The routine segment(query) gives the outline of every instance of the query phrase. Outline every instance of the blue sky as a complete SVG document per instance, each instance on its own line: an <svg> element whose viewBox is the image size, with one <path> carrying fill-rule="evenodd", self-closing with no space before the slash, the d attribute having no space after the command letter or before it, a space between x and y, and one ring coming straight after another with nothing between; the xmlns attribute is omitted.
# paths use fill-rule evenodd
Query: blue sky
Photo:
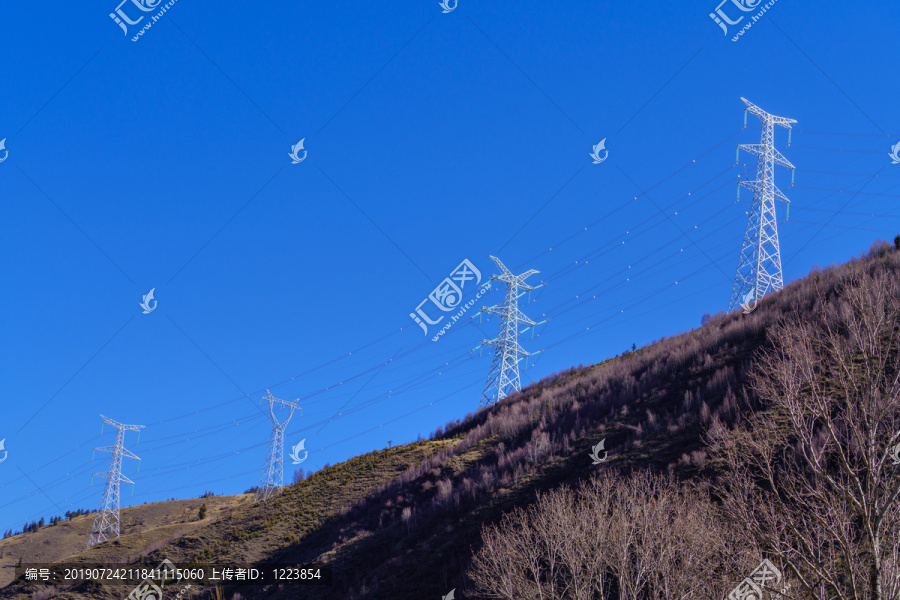
<svg viewBox="0 0 900 600"><path fill-rule="evenodd" d="M111 428L100 429L100 415L146 428L125 443L143 461L126 460L122 471L136 483L122 486L122 506L212 492L237 494L257 483L271 429L260 398L266 390L302 406L287 428L287 447L306 439L308 471L393 443L405 443L477 408L491 354L468 351L497 332L497 318L458 323L434 343L408 315L465 258L487 278L497 272L488 255L498 255L513 271L540 270L528 282L546 282L522 311L545 324L520 338L526 350L546 350L530 361L523 383L580 363L589 364L697 326L703 313L726 309L751 195L745 191L736 204L736 180L754 174L755 159L743 153L735 166L735 144L759 142L759 123L751 115L744 130L742 95L771 113L797 119L789 148L785 129L776 129L777 148L797 167L794 188L788 170L777 168L775 181L791 200L790 221L778 206L785 278L796 279L815 267L844 261L900 233L900 169L887 155L900 138L895 37L900 11L897 3L869 3L862 12L840 2L777 2L734 43L730 37L756 13L721 5L732 20L748 15L725 35L709 16L716 0L673 3L477 3L463 0L448 14L435 1L378 3L218 3L178 0L135 43L130 39L150 18L129 1L121 9L133 20L147 16L125 34L108 15L117 1L31 6L6 2L0 9L4 61L0 130L8 155L0 165L0 247L5 291L0 298L0 379L3 389L1 432L9 456L0 465L0 530L20 529L25 521L99 505L103 481L89 474L107 470L109 456L91 449L115 443ZM592 165L591 147L605 137L608 160ZM307 159L292 165L288 153L302 137ZM157 309L144 315L138 303L154 287ZM500 292L489 292L478 305L500 302Z"/></svg>

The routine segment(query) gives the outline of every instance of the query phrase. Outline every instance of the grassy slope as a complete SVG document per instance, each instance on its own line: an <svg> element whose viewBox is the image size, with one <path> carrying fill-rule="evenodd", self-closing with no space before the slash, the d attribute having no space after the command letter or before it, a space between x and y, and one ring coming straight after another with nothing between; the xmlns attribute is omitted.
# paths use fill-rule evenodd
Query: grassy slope
<svg viewBox="0 0 900 600"><path fill-rule="evenodd" d="M120 528L124 535L119 538L116 556L135 555L155 542L174 535L171 530L183 529L196 518L201 504L207 502L209 519L249 500L243 496L219 496L205 499L194 499L159 502L125 508L120 511ZM12 572L20 556L24 562L50 563L66 559L76 560L85 548L95 516L90 514L63 521L51 526L46 526L34 532L14 536L0 541L0 588L13 580ZM90 560L94 561L101 554L93 552Z"/></svg>
<svg viewBox="0 0 900 600"><path fill-rule="evenodd" d="M123 530L136 532L85 550L84 545L94 516L76 517L69 526L45 527L34 533L16 536L0 543L0 548L9 548L24 556L24 563L30 560L102 563L138 555L149 548L159 548L148 555L152 565L167 557L180 567L192 562L225 565L275 558L284 550L304 538L327 539L328 522L343 508L362 498L378 486L396 478L398 474L427 457L429 452L446 446L448 442L433 441L367 454L319 472L297 485L287 487L283 493L266 503L254 506L250 495L174 501L123 509ZM129 591L123 588L98 589L88 586L80 586L60 593L58 598L123 598ZM0 598L27 598L35 588L16 583L0 590ZM208 519L185 526L181 522L188 513L194 520L202 502L208 503ZM39 557L36 553L49 539L59 551ZM138 527L140 520L147 524L146 530ZM310 560L315 557L305 553L303 560ZM174 536L178 538L159 546ZM156 526L167 521L169 526Z"/></svg>

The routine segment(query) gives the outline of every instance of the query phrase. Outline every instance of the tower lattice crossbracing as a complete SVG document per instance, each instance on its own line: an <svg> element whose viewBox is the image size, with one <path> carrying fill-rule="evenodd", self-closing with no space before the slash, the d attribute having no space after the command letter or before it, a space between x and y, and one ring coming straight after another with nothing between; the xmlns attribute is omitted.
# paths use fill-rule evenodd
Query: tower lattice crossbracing
<svg viewBox="0 0 900 600"><path fill-rule="evenodd" d="M126 457L141 460L135 455L124 447L124 436L126 431L139 431L145 426L137 425L124 425L101 415L104 424L112 425L117 430L115 445L110 447L98 447L93 450L112 453L109 471L105 473L94 473L93 475L105 478L106 482L98 515L95 519L87 546L89 547L120 535L120 522L119 518L120 504L120 482L135 483L121 474L122 459Z"/></svg>
<svg viewBox="0 0 900 600"><path fill-rule="evenodd" d="M483 307L482 312L499 316L501 319L498 337L492 340L482 340L481 346L494 346L494 357L481 400L481 405L485 406L502 399L521 388L519 368L518 364L522 357L527 357L533 355L524 350L518 342L519 323L531 328L537 324L518 309L518 299L523 293L537 288L525 283L525 279L539 271L531 270L516 276L496 257L490 256L500 270L500 275L493 275L490 280L504 282L507 287L503 306Z"/></svg>
<svg viewBox="0 0 900 600"><path fill-rule="evenodd" d="M790 129L795 120L771 115L745 99L740 98L748 107L744 110L757 116L762 123L760 145L739 145L738 148L757 156L757 170L755 180L738 182L742 186L749 188L753 191L753 198L738 265L729 302L729 310L733 310L743 303L755 303L770 291L780 290L783 286L783 278L775 206L775 199L790 203L774 183L774 164L794 169L793 165L774 147L774 125Z"/></svg>

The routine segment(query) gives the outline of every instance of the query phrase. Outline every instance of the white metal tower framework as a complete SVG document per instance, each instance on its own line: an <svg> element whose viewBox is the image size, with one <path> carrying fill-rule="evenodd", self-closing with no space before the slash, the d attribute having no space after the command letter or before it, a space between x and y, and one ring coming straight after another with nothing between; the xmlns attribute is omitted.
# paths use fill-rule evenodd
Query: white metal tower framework
<svg viewBox="0 0 900 600"><path fill-rule="evenodd" d="M502 399L521 388L519 369L518 364L521 358L533 355L522 349L518 341L519 330L517 326L521 323L531 328L537 324L518 309L518 299L524 292L533 290L540 286L531 286L525 283L525 279L539 272L532 269L520 275L514 275L497 257L489 256L499 268L501 274L492 276L491 280L504 282L507 286L505 300L503 306L483 307L482 312L500 316L501 320L498 337L493 340L482 340L481 346L494 346L495 350L491 368L480 403L485 406Z"/></svg>
<svg viewBox="0 0 900 600"><path fill-rule="evenodd" d="M274 495L283 485L283 460L284 432L297 406L298 399L294 402L290 402L273 397L269 390L267 390L267 397L262 398L268 401L270 417L272 421L272 432L265 462L261 475L259 486L255 496L254 502L261 500L265 501ZM275 403L280 403L290 408L287 419L279 423L273 408Z"/></svg>
<svg viewBox="0 0 900 600"><path fill-rule="evenodd" d="M729 310L733 310L743 302L761 299L767 292L780 290L783 286L783 279L776 216L775 199L790 202L774 184L774 167L776 163L793 170L794 166L774 147L774 125L789 129L796 120L772 115L764 111L744 98L740 99L748 106L745 110L745 125L747 110L758 117L762 123L760 145L738 145L738 151L742 149L758 157L756 179L752 181L740 181L739 184L753 190L753 198L729 304ZM753 296L748 296L752 290Z"/></svg>
<svg viewBox="0 0 900 600"><path fill-rule="evenodd" d="M95 447L94 450L112 453L109 471L105 473L92 474L105 478L106 482L98 515L94 522L87 546L89 547L120 535L120 522L119 518L120 500L120 482L135 483L121 474L122 460L125 457L141 460L135 455L124 447L124 436L126 431L139 431L145 426L137 425L125 425L108 418L101 414L104 424L111 425L117 429L115 446L107 447Z"/></svg>

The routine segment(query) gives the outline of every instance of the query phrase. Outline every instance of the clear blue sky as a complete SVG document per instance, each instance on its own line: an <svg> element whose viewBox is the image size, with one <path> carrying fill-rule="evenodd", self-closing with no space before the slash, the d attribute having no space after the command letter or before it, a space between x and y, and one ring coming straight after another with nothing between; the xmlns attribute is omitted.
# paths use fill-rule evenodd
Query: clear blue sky
<svg viewBox="0 0 900 600"><path fill-rule="evenodd" d="M271 429L259 400L268 386L278 398L302 400L287 430L287 447L305 438L310 454L301 466L310 471L389 444L405 443L477 408L491 355L467 352L496 331L497 319L458 324L433 343L408 315L462 259L469 259L488 277L496 272L488 255L495 254L516 271L539 270L529 281L547 283L522 310L548 322L521 338L527 350L546 349L522 376L525 383L580 363L589 364L697 326L703 313L723 310L728 301L751 195L735 203L737 178L754 173L755 161L744 153L735 167L735 144L759 142L758 120L743 128L743 95L769 112L797 120L790 148L784 129L776 129L777 147L798 167L793 189L789 170L777 169L776 182L792 201L789 222L778 206L785 279L861 254L875 238L892 239L900 230L900 169L887 155L900 138L897 32L900 4L778 1L735 43L730 38L754 13L725 35L709 16L717 0L661 3L583 2L471 2L444 14L437 1L216 3L179 0L134 43L131 38L149 18L123 32L109 16L118 1L4 5L0 9L3 62L0 126L8 156L0 165L0 247L4 292L0 298L0 376L3 392L0 432L9 455L0 465L0 530L20 529L25 521L98 505L104 482L89 473L107 471L109 455L90 450L115 443L109 426L101 437L99 414L147 428L125 442L143 461L125 460L123 472L137 484L122 486L122 506L203 493L239 493L257 483ZM592 165L591 147L605 137L608 160ZM145 316L138 303L152 287L158 306ZM307 158L292 165L288 153L302 137ZM142 14L130 0L121 9L132 21ZM721 9L733 19L741 14L730 1Z"/></svg>

